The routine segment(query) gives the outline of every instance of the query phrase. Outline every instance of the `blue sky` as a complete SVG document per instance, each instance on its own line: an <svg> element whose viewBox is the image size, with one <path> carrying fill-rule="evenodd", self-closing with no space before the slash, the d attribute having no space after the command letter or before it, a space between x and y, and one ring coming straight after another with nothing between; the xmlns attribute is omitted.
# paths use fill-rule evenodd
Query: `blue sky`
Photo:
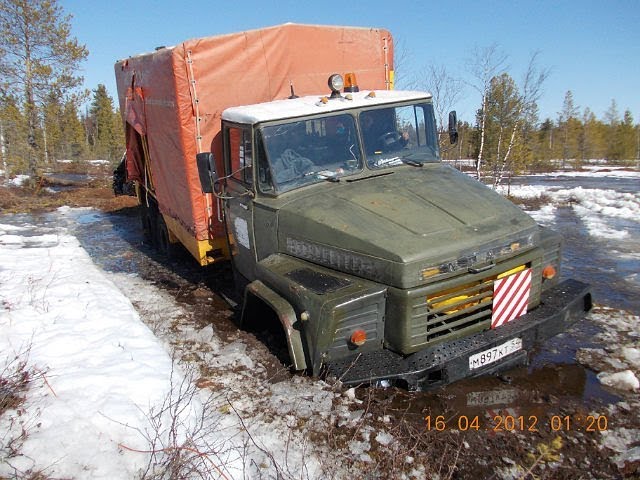
<svg viewBox="0 0 640 480"><path fill-rule="evenodd" d="M556 119L567 90L573 91L575 104L582 110L588 106L600 119L615 98L620 115L629 108L636 124L640 122L640 0L580 1L488 1L385 1L321 2L313 0L282 1L248 0L233 2L194 0L183 2L178 0L138 1L111 0L102 2L90 2L86 0L58 0L66 13L72 14L72 33L91 51L83 72L87 89L95 89L99 83L105 84L114 99L116 94L113 65L116 60L151 50L160 45L173 45L190 38L234 32L291 22L297 23L387 27L406 54L402 66L408 76L431 64L445 65L450 74L469 81L468 60L474 47L483 48L496 43L508 57L508 72L519 81L533 52L539 51L538 64L551 70L539 103L540 117ZM471 121L481 99L473 89L467 89L456 107L462 120Z"/></svg>

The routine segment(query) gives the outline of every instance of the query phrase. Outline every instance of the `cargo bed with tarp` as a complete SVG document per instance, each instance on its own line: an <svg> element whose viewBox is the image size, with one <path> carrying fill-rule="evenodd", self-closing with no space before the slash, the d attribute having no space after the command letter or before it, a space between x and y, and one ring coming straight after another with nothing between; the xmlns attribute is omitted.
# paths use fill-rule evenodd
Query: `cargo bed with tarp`
<svg viewBox="0 0 640 480"><path fill-rule="evenodd" d="M393 46L390 32L381 29L284 24L279 26L231 34L190 40L183 43L119 61L115 65L119 102L125 125L127 145L126 160L127 180L139 182L138 194L143 205L153 205L171 241L179 240L203 266L227 257L227 245L220 207L214 197L202 193L195 159L198 152L214 152L219 171L222 171L221 112L228 107L288 98L294 90L296 95L309 95L327 91L327 79L333 73L354 72L360 83L372 89L388 89L393 87Z"/></svg>

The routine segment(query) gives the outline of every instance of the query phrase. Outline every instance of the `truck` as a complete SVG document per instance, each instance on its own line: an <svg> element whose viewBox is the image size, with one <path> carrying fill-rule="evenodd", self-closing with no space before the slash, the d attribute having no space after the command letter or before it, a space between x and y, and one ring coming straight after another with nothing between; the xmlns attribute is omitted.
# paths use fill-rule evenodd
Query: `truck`
<svg viewBox="0 0 640 480"><path fill-rule="evenodd" d="M374 28L290 24L196 39L118 61L115 66L119 102L126 134L126 153L119 180L135 184L145 236L165 255L180 243L202 267L231 261L235 282L241 293L239 326L275 322L293 370L336 377L345 385L395 385L412 390L426 390L464 378L494 373L526 362L535 346L564 331L592 308L590 286L573 279L560 279L562 237L537 223L521 209L480 182L442 162L432 94L394 89L393 40L389 30ZM457 138L455 111L450 113L447 136L452 144Z"/></svg>

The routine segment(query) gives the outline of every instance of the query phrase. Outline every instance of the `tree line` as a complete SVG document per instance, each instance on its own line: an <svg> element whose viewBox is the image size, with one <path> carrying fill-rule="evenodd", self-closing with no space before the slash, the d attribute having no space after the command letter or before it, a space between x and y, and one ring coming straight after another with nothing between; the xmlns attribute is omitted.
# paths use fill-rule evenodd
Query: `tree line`
<svg viewBox="0 0 640 480"><path fill-rule="evenodd" d="M89 158L101 158L112 160L120 157L124 149L124 137L121 119L104 85L100 85L91 93L80 88L84 80L78 74L80 66L89 54L88 50L71 35L71 16L66 14L55 0L0 0L0 141L1 169L9 173L30 173L33 182L41 174L42 165L61 159L79 160ZM89 99L91 105L83 112L79 110Z"/></svg>
<svg viewBox="0 0 640 480"><path fill-rule="evenodd" d="M39 165L46 165L59 160L77 161L87 159L104 159L109 161L120 160L124 150L124 136L121 116L105 86L101 84L91 92L90 105L80 112L80 99L76 96L67 99L55 94L48 95L44 102L38 104L35 108L37 115L34 128L29 126L29 113L17 98L9 94L1 99L0 112L0 135L2 139L2 151L3 161L8 169L15 172L28 172L31 168L28 161L31 155L36 155ZM32 144L28 139L33 135Z"/></svg>
<svg viewBox="0 0 640 480"><path fill-rule="evenodd" d="M455 79L443 66L431 65L418 73L407 86L433 92L437 120L442 136L441 151L444 159L458 161L471 159L477 178L491 177L496 185L513 174L571 166L579 168L586 160L601 159L611 162L632 162L637 165L640 154L640 126L636 124L629 109L620 114L615 99L601 120L586 106L582 111L575 105L571 91L566 92L562 108L556 118L539 119L537 103L550 70L538 66L538 54L532 55L525 71L517 81L506 69L506 55L496 45L473 49L468 60L465 80ZM80 160L89 158L116 161L124 151L124 136L120 112L104 86L100 84L91 92L81 90L83 79L78 75L79 67L89 54L88 50L71 35L71 16L65 14L55 0L0 0L0 169L10 173L28 173L35 179L44 165L60 159ZM458 121L459 141L455 146L445 144L447 112L454 108L465 88L471 88L480 95L481 101L474 121Z"/></svg>
<svg viewBox="0 0 640 480"><path fill-rule="evenodd" d="M533 54L521 79L517 82L506 69L506 57L496 45L475 50L468 61L468 81L457 80L448 73L445 67L431 65L423 70L410 85L433 93L437 119L440 126L441 150L444 159L456 162L471 161L477 178L490 177L495 186L518 173L549 171L556 168L581 168L588 160L599 160L610 163L640 166L640 124L635 123L631 111L627 109L621 114L614 99L602 118L598 118L587 106L582 110L575 104L572 91L566 91L561 109L555 118L540 119L537 104L550 70L539 67L537 53ZM447 145L446 113L453 108L467 86L480 93L481 102L473 122L458 121L459 141L454 147Z"/></svg>

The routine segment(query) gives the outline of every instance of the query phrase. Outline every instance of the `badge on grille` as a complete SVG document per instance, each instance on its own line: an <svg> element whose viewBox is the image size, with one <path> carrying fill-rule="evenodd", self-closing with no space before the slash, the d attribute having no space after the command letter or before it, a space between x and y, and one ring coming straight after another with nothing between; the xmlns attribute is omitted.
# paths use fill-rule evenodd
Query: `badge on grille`
<svg viewBox="0 0 640 480"><path fill-rule="evenodd" d="M528 303L531 286L531 269L526 269L515 274L496 280L494 284L492 322L491 327L496 328L506 323L523 315L527 312Z"/></svg>

